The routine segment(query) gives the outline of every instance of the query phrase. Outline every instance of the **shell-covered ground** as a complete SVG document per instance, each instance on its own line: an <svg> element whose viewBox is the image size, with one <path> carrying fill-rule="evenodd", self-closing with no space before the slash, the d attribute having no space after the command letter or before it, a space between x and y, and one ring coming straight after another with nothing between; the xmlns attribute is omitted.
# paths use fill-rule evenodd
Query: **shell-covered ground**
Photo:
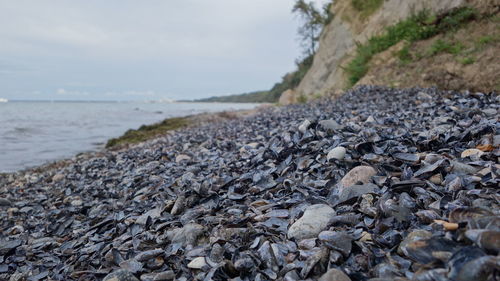
<svg viewBox="0 0 500 281"><path fill-rule="evenodd" d="M414 89L398 90L362 85L335 100L325 99L307 104L267 108L252 116L190 128L120 151L106 151L93 157L77 158L65 166L44 171L36 170L5 176L0 181L0 280L226 280L497 280L500 276L500 195L499 190L500 96L495 94L443 92L433 89Z"/></svg>

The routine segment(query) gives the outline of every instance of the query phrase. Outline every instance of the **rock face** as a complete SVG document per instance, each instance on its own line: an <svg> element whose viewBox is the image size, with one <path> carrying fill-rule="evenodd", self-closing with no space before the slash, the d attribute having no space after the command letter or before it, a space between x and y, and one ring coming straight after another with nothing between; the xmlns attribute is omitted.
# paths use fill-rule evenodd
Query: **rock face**
<svg viewBox="0 0 500 281"><path fill-rule="evenodd" d="M331 12L335 15L334 19L327 25L322 33L319 44L319 48L314 58L313 64L295 91L295 96L304 95L309 95L315 93L325 93L326 91L345 88L346 84L345 74L341 66L347 63L354 53L356 49L356 42L365 43L369 38L383 30L386 26L391 25L409 16L414 12L419 11L425 8L433 12L438 12L450 9L467 4L467 0L444 0L440 1L426 0L388 0L383 2L382 6L366 19L357 11L352 6L350 1L335 1L331 8Z"/></svg>
<svg viewBox="0 0 500 281"><path fill-rule="evenodd" d="M310 238L314 238L323 230L327 227L330 220L336 213L332 208L327 205L323 204L317 204L308 207L305 211L302 217L293 224L288 231L288 237L298 240Z"/></svg>
<svg viewBox="0 0 500 281"><path fill-rule="evenodd" d="M279 104L282 105L287 105L292 104L297 102L297 99L293 90L289 89L282 93L279 99Z"/></svg>

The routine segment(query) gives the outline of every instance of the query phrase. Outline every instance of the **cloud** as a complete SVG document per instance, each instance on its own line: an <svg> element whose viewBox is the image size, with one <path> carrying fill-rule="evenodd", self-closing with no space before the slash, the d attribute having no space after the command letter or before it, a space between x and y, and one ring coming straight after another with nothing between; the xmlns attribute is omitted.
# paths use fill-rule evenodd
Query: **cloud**
<svg viewBox="0 0 500 281"><path fill-rule="evenodd" d="M155 94L187 98L202 97L209 94L245 92L269 88L287 72L293 70L295 59L301 54L296 39L297 21L290 11L293 4L293 0L229 0L185 0L181 1L163 0L138 1L132 0L75 0L71 1L59 0L44 1L30 0L0 1L0 57L9 58L11 65L4 66L0 60L0 92L9 92L12 98L30 98L33 91L42 91L48 98L80 94L95 99L112 92L125 99ZM24 71L16 70L13 66L22 66ZM53 89L62 89L65 93L59 93ZM130 89L151 89L146 91Z"/></svg>
<svg viewBox="0 0 500 281"><path fill-rule="evenodd" d="M92 94L90 93L85 91L71 90L67 90L63 88L60 88L56 90L56 94L58 95L67 96L89 96Z"/></svg>

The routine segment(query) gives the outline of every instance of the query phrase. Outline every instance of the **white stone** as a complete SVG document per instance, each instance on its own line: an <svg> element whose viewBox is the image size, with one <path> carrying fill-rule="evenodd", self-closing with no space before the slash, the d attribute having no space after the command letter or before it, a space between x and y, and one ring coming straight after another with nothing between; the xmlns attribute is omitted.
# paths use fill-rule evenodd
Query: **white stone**
<svg viewBox="0 0 500 281"><path fill-rule="evenodd" d="M188 268L195 269L201 269L207 266L207 261L206 263L205 257L198 257L194 259L187 265Z"/></svg>
<svg viewBox="0 0 500 281"><path fill-rule="evenodd" d="M292 224L288 231L288 237L298 240L313 238L317 237L317 235L328 227L328 224L332 217L336 215L336 212L329 206L325 204L316 204L310 206L306 208L302 217Z"/></svg>
<svg viewBox="0 0 500 281"><path fill-rule="evenodd" d="M311 123L308 119L304 120L302 124L298 127L298 130L303 133L305 133L308 128L311 124Z"/></svg>
<svg viewBox="0 0 500 281"><path fill-rule="evenodd" d="M343 160L345 156L346 152L346 149L343 147L339 146L331 150L327 155L327 159L328 161L332 159Z"/></svg>

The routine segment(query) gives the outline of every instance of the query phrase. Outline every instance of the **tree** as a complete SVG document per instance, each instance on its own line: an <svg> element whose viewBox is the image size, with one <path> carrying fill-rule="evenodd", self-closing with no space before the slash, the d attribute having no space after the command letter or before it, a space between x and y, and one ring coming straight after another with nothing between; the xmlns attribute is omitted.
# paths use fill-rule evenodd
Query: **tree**
<svg viewBox="0 0 500 281"><path fill-rule="evenodd" d="M304 49L304 54L307 56L312 56L316 52L317 44L319 37L324 26L330 21L332 16L329 11L330 4L325 5L322 11L317 9L312 1L308 2L304 0L296 0L296 1L292 9L292 12L298 15L304 23L298 28L298 33L301 40L301 44Z"/></svg>

